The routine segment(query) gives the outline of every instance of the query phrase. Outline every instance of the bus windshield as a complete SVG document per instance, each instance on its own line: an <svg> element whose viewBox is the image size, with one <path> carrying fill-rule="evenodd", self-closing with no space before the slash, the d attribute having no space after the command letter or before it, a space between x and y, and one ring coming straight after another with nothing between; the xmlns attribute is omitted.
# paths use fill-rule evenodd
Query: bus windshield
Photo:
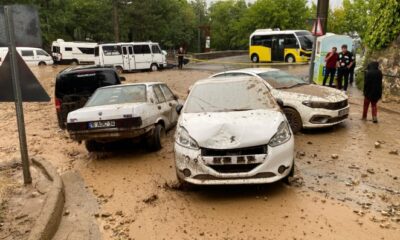
<svg viewBox="0 0 400 240"><path fill-rule="evenodd" d="M300 42L301 46L302 49L307 50L312 50L313 44L313 37L311 33L307 31L298 31L300 32L296 32L296 34Z"/></svg>

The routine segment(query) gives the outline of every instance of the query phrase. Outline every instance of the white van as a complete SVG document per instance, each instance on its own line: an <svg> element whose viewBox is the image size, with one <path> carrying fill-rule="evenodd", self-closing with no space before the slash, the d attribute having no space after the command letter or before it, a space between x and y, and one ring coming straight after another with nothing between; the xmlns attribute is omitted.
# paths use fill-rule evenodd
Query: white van
<svg viewBox="0 0 400 240"><path fill-rule="evenodd" d="M119 73L126 71L142 70L149 69L153 71L156 71L163 68L167 66L166 57L167 53L160 48L158 43L150 42L131 42L129 43L99 44L95 49L95 54L97 62L95 63L102 66L107 65L111 65L115 67Z"/></svg>
<svg viewBox="0 0 400 240"><path fill-rule="evenodd" d="M40 66L51 65L53 64L53 60L51 56L45 51L44 50L39 48L25 47L17 47L16 50L29 66ZM0 65L2 64L8 52L8 47L0 47Z"/></svg>
<svg viewBox="0 0 400 240"><path fill-rule="evenodd" d="M60 63L66 63L75 65L80 64L92 64L95 62L94 49L97 45L97 43L91 42L66 42L62 39L57 39L57 41L53 41L52 46L52 55L55 62Z"/></svg>

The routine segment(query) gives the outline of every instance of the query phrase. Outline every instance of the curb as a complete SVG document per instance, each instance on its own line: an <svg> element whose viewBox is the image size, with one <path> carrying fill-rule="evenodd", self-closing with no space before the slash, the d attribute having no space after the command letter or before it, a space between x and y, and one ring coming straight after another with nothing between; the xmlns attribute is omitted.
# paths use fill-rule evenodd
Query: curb
<svg viewBox="0 0 400 240"><path fill-rule="evenodd" d="M34 225L29 235L28 240L51 240L56 232L60 223L64 206L65 199L64 188L63 183L60 176L57 172L55 168L47 161L43 159L32 158L32 163L40 169L45 174L47 178L53 182L53 184L51 188L47 194L48 195L42 207L41 212Z"/></svg>

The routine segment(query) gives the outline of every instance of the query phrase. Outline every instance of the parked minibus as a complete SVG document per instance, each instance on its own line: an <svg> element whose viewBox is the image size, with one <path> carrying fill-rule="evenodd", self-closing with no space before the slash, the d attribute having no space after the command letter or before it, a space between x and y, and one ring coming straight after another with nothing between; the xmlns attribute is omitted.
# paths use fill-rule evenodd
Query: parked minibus
<svg viewBox="0 0 400 240"><path fill-rule="evenodd" d="M74 65L83 64L94 64L95 62L94 50L98 43L92 42L67 42L62 39L57 39L57 41L53 41L51 49L52 49L52 55L55 63L59 63L70 64Z"/></svg>
<svg viewBox="0 0 400 240"><path fill-rule="evenodd" d="M258 29L250 35L249 44L249 57L253 63L263 62L284 61L289 63L300 62L308 62L311 56L313 43L313 36L309 31L303 30L286 30L284 31L268 29Z"/></svg>

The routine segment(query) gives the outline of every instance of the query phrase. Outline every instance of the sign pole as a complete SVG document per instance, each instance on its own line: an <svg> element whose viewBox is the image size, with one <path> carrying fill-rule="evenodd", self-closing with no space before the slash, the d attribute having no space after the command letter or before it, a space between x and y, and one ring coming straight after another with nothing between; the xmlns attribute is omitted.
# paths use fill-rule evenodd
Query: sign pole
<svg viewBox="0 0 400 240"><path fill-rule="evenodd" d="M5 6L4 8L6 33L9 44L10 65L12 82L15 99L15 103L19 136L20 148L23 171L24 184L31 184L32 180L29 165L30 165L29 161L27 145L26 134L25 130L23 109L19 75L18 67L17 62L17 54L15 43L14 29L14 25L12 17L11 6Z"/></svg>

